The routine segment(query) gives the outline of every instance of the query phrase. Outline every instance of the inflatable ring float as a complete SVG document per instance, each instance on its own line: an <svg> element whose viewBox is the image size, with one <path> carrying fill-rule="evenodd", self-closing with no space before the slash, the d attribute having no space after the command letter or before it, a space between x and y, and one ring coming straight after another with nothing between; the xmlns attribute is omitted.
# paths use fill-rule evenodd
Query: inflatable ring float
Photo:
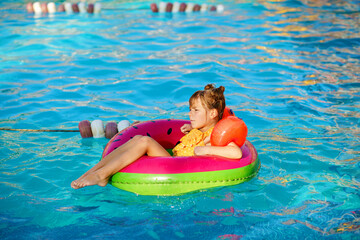
<svg viewBox="0 0 360 240"><path fill-rule="evenodd" d="M154 157L144 156L121 170L111 177L109 182L117 188L141 195L177 195L198 190L215 187L233 185L241 183L251 179L256 175L260 168L260 163L256 149L249 141L245 141L245 144L241 147L243 154L242 158L237 160L214 156L169 157ZM191 122L184 120L157 120L143 122L129 127L120 132L111 139L104 149L102 157L104 157L115 149L123 144L136 135L150 136L162 145L166 149L172 149L184 134L180 131L180 127Z"/></svg>

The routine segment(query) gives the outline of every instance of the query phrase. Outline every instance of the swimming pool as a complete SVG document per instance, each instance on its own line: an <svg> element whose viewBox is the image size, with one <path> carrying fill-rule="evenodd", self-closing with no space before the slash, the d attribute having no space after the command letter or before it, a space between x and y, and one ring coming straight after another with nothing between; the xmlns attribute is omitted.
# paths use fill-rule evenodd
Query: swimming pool
<svg viewBox="0 0 360 240"><path fill-rule="evenodd" d="M359 2L354 0L326 1L259 1L221 1L225 8L224 13L154 14L147 9L152 1L123 2L103 0L103 12L98 15L74 15L34 16L25 12L23 1L0 2L0 89L1 110L0 127L36 129L75 129L81 120L142 120L172 118L187 119L189 95L211 81L226 88L227 105L246 121L249 131L249 139L257 149L262 165L257 177L243 184L170 197L138 196L110 186L71 190L70 183L98 161L107 139L82 139L78 133L32 133L0 131L0 239L234 239L288 239L290 235L294 239L358 239L360 231L359 113L360 85L360 11Z"/></svg>

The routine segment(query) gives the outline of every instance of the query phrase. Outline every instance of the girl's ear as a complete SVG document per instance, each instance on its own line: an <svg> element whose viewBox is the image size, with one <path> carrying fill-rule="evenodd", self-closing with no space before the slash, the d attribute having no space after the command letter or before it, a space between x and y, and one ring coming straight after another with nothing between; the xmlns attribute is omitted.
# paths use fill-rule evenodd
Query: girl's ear
<svg viewBox="0 0 360 240"><path fill-rule="evenodd" d="M218 117L218 111L215 109L211 109L210 112L210 117L214 119Z"/></svg>

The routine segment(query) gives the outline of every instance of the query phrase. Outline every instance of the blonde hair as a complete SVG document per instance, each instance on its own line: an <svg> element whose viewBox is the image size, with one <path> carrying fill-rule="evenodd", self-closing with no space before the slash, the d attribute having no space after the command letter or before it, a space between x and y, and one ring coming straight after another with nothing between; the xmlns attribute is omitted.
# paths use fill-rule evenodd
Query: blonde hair
<svg viewBox="0 0 360 240"><path fill-rule="evenodd" d="M212 109L216 109L218 113L218 117L219 121L222 118L225 107L225 99L224 95L225 87L221 86L217 88L216 88L214 84L209 84L205 86L204 90L201 90L197 91L190 97L189 102L190 107L191 107L196 99L200 99L201 102L203 106L210 110Z"/></svg>

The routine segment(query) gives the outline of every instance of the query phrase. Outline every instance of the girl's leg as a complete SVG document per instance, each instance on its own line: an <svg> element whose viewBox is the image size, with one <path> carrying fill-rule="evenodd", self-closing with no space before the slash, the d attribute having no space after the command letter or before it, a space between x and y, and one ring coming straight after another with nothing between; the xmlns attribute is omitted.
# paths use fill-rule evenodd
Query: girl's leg
<svg viewBox="0 0 360 240"><path fill-rule="evenodd" d="M110 177L117 172L146 154L149 156L170 156L170 154L157 142L153 139L146 136L142 136L133 141L133 144L129 145L125 150L120 151L116 154L110 154L105 157L103 162L100 166L99 164L97 169L90 172L86 175L72 182L71 186L76 189L81 188L86 186L95 185L104 186L107 184Z"/></svg>
<svg viewBox="0 0 360 240"><path fill-rule="evenodd" d="M140 139L138 138L144 137L140 135L136 135L138 136L135 136L124 144L119 147L111 152L111 153L107 155L119 155L126 151ZM80 179L84 178L86 176L91 173L96 171L100 168L107 164L107 161L110 159L109 156L105 156L107 157L101 159L95 166L90 169L79 178Z"/></svg>

